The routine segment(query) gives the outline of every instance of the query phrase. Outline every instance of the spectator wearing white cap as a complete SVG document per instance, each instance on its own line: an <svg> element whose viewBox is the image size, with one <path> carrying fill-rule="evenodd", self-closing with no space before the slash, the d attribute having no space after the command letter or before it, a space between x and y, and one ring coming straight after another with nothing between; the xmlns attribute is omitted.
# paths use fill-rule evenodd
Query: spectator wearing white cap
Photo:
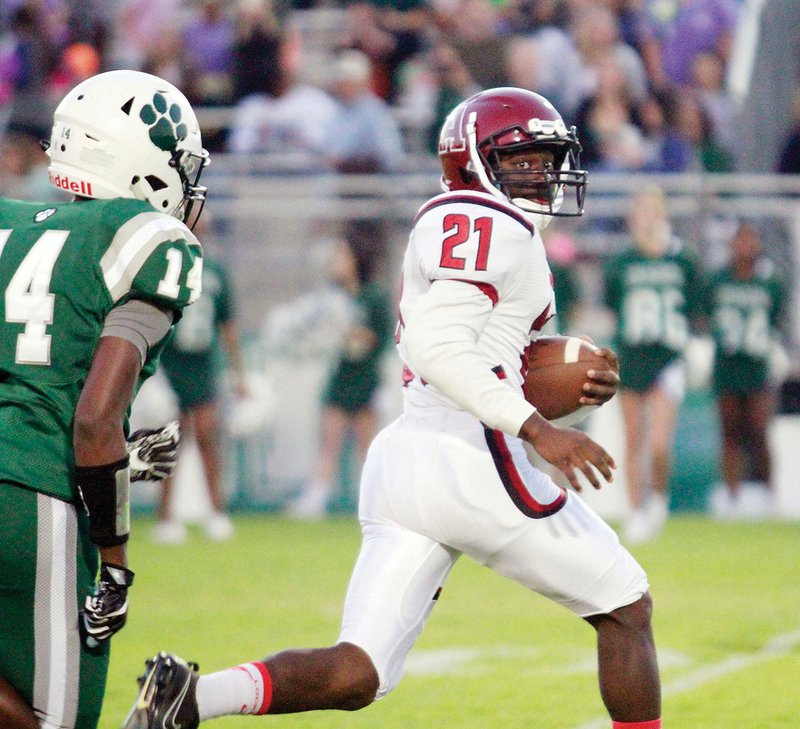
<svg viewBox="0 0 800 729"><path fill-rule="evenodd" d="M327 162L330 167L340 172L361 173L381 172L395 169L400 163L403 153L403 142L399 126L389 105L371 90L371 63L363 52L351 49L341 52L332 66L331 81L331 90L337 102L337 110L327 127Z"/></svg>

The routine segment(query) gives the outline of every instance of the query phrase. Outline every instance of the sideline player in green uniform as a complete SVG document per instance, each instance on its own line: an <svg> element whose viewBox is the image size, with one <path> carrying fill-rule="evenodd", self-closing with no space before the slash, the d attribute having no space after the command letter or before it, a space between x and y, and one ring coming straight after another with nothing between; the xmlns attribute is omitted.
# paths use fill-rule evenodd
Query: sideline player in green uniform
<svg viewBox="0 0 800 729"><path fill-rule="evenodd" d="M198 177L207 160L196 116L180 90L156 77L133 71L114 71L89 78L70 91L56 109L49 147L51 183L74 194L72 203L30 203L0 198L0 384L0 727L19 729L95 729L99 719L109 659L109 638L123 626L127 611L127 590L134 576L127 566L126 546L129 530L129 460L126 438L128 409L141 381L152 373L164 342L183 307L198 298L203 254L188 225L194 204L206 199Z"/></svg>
<svg viewBox="0 0 800 729"><path fill-rule="evenodd" d="M717 401L722 437L721 469L726 491L720 494L720 515L729 517L746 516L746 505L741 497L743 477L748 460L751 455L750 474L752 480L762 485L768 496L771 476L771 460L766 431L775 408L775 391L769 380L769 363L771 344L776 337L786 301L785 285L772 262L762 256L761 238L757 229L746 221L740 225L730 244L731 258L729 264L710 276L704 299L705 310L709 317L715 348L713 375L713 388Z"/></svg>
<svg viewBox="0 0 800 729"><path fill-rule="evenodd" d="M659 188L651 187L638 194L632 201L627 223L633 244L610 258L605 269L605 301L616 317L615 343L620 365L620 399L625 423L627 484L631 513L624 530L625 541L635 543L652 539L661 531L668 514L668 489L675 424L685 388L683 352L688 340L690 315L699 304L699 276L695 258L671 232L665 195Z"/></svg>
<svg viewBox="0 0 800 729"><path fill-rule="evenodd" d="M344 335L338 357L334 362L322 393L321 437L316 463L309 481L296 499L289 503L287 512L292 518L313 520L326 516L345 445L352 432L357 459L359 475L369 447L378 429L378 414L374 398L382 379L381 363L383 355L390 343L394 324L389 293L375 280L374 274L387 243L381 227L369 221L356 221L349 222L343 238L335 246L330 265L332 278L350 297L351 321Z"/></svg>
<svg viewBox="0 0 800 729"><path fill-rule="evenodd" d="M180 428L182 433L193 431L202 462L212 511L205 521L205 534L212 540L220 541L233 537L234 525L225 512L225 500L222 488L219 412L219 347L221 339L228 359L234 392L243 397L247 392L231 285L226 269L218 262L205 256L202 278L203 297L186 312L162 353L161 365L177 397L180 411ZM186 527L171 514L172 496L172 480L163 480L158 512L158 520L153 530L153 540L160 543L181 543L186 537ZM207 215L202 222L207 223Z"/></svg>

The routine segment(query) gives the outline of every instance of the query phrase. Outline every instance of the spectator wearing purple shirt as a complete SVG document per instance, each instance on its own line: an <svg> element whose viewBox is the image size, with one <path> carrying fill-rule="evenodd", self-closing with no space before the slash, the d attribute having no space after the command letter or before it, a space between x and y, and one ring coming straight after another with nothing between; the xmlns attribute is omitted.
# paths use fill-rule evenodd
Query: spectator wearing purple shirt
<svg viewBox="0 0 800 729"><path fill-rule="evenodd" d="M230 103L232 99L232 81L233 51L235 31L233 18L225 12L223 0L203 0L200 14L186 25L183 32L183 46L185 50L187 67L192 72L186 75L190 82L186 92L193 104L204 105L222 105Z"/></svg>
<svg viewBox="0 0 800 729"><path fill-rule="evenodd" d="M651 78L656 85L670 84L684 86L692 82L691 68L696 55L703 51L716 51L726 63L729 56L738 17L739 5L737 0L673 0L673 12L656 14L656 10L664 7L666 3L649 0L649 28L644 31L656 39L661 49L660 58L661 68L649 68Z"/></svg>

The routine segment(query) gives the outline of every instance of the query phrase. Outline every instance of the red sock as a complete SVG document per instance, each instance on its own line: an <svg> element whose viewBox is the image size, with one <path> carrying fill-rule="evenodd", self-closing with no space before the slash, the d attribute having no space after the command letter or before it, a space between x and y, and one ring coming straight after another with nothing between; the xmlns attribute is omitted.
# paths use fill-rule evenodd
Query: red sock
<svg viewBox="0 0 800 729"><path fill-rule="evenodd" d="M612 729L662 729L662 718L658 719L638 722L630 722L612 721Z"/></svg>
<svg viewBox="0 0 800 729"><path fill-rule="evenodd" d="M273 688L271 676L265 664L261 662L251 662L251 665L257 669L261 675L263 681L264 691L261 702L254 714L259 715L266 714L269 710L272 700Z"/></svg>

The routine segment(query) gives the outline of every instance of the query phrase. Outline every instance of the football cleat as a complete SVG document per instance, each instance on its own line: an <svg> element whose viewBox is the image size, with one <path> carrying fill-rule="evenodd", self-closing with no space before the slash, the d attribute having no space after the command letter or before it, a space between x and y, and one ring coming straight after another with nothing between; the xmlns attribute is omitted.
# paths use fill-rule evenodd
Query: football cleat
<svg viewBox="0 0 800 729"><path fill-rule="evenodd" d="M136 701L121 729L196 729L200 723L195 693L198 676L198 664L187 662L176 656L162 651L152 659L145 662L145 673L137 679L139 684L139 692Z"/></svg>

